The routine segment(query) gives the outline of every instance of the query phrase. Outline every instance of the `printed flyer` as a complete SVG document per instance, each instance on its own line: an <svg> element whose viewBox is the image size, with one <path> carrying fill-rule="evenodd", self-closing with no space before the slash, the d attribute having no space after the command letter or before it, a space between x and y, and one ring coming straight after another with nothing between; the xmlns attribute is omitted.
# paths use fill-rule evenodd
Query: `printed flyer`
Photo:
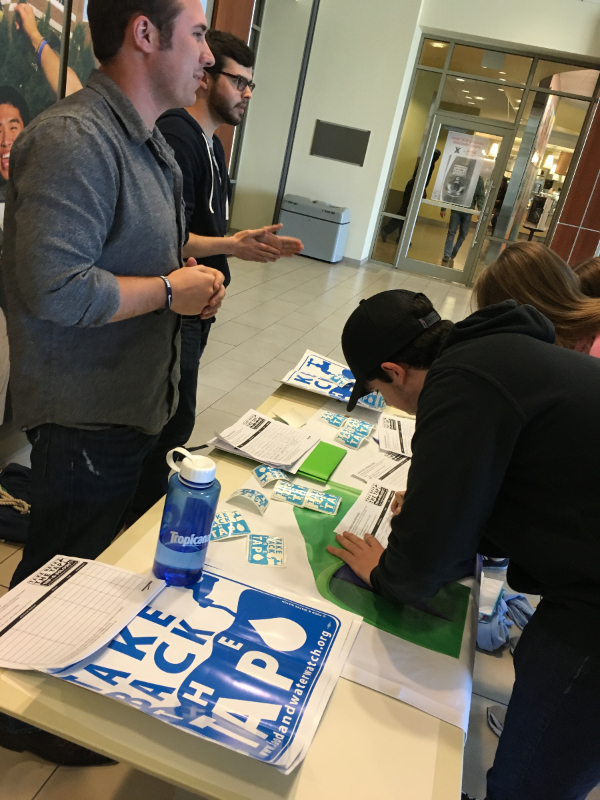
<svg viewBox="0 0 600 800"><path fill-rule="evenodd" d="M431 199L452 204L471 208L478 181L481 174L486 151L489 146L489 141L485 138L455 131L449 131L440 164Z"/></svg>

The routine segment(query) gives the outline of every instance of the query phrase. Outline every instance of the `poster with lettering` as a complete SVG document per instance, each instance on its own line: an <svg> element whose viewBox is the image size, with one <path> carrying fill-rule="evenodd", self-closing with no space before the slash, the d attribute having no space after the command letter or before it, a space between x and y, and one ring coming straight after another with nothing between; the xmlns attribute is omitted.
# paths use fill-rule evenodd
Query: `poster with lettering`
<svg viewBox="0 0 600 800"><path fill-rule="evenodd" d="M355 382L354 376L347 366L309 350L307 350L295 368L284 377L282 382L347 403ZM385 403L382 396L377 392L373 392L359 399L358 406L379 410L384 407Z"/></svg>
<svg viewBox="0 0 600 800"><path fill-rule="evenodd" d="M473 207L475 193L490 143L487 138L456 131L448 131L447 137L431 199L454 205L463 206L468 209Z"/></svg>
<svg viewBox="0 0 600 800"><path fill-rule="evenodd" d="M275 766L287 774L304 758L361 624L361 618L337 608L332 615L330 604L316 600L304 604L285 591L275 594L229 578L217 569L209 568L194 589L166 588L112 641L93 656L55 675L131 706L179 728Z"/></svg>

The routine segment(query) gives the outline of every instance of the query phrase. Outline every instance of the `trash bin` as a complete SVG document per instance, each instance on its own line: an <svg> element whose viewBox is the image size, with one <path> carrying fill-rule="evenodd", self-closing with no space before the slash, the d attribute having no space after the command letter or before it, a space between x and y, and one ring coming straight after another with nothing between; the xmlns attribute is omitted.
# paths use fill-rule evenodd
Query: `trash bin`
<svg viewBox="0 0 600 800"><path fill-rule="evenodd" d="M314 201L302 196L289 194L284 197L279 221L283 224L282 235L300 238L304 245L303 255L332 263L340 261L343 256L349 228L350 212L348 208L335 206L321 201Z"/></svg>

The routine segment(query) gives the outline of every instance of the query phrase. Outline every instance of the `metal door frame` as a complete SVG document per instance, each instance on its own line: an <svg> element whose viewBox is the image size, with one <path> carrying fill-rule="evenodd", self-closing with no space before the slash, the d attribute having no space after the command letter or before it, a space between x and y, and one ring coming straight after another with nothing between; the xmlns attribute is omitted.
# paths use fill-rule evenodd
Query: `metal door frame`
<svg viewBox="0 0 600 800"><path fill-rule="evenodd" d="M394 264L394 268L426 275L468 285L477 263L484 237L479 235L480 229L485 220L486 231L490 212L494 204L500 183L499 175L503 175L509 158L514 137L514 122L489 121L470 115L438 110L434 115L429 130L426 134L427 142L419 168ZM416 260L409 257L408 252L422 199L433 154L443 125L451 127L474 129L502 137L502 141L490 179L491 187L487 193L465 264L464 270L460 271L452 268Z"/></svg>

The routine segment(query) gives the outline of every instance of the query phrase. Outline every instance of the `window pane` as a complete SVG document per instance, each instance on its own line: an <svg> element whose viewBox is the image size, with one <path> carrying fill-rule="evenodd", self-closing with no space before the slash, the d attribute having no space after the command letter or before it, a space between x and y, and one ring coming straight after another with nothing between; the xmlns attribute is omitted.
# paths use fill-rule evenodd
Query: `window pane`
<svg viewBox="0 0 600 800"><path fill-rule="evenodd" d="M418 71L412 95L410 101L387 197L385 211L394 214L405 216L412 189L412 182L417 170L424 135L431 119L440 84L441 78L439 74L423 71Z"/></svg>
<svg viewBox="0 0 600 800"><path fill-rule="evenodd" d="M495 237L513 240L527 239L531 235L538 241L544 242L562 190L563 185L589 108L587 101L540 93L531 93L528 97L521 122L515 139L505 175L507 181L494 213L496 220L494 233Z"/></svg>
<svg viewBox="0 0 600 800"><path fill-rule="evenodd" d="M523 94L523 90L512 87L503 87L493 84L471 79L448 76L445 85L440 105L440 109L491 119L513 122L516 117Z"/></svg>
<svg viewBox="0 0 600 800"><path fill-rule="evenodd" d="M482 271L493 261L497 258L507 245L507 243L499 242L493 241L495 240L486 239L483 244L472 279L473 284L476 281Z"/></svg>
<svg viewBox="0 0 600 800"><path fill-rule="evenodd" d="M396 259L399 245L399 240L404 222L396 218L383 215L380 222L380 226L373 250L372 259L390 264L394 264Z"/></svg>
<svg viewBox="0 0 600 800"><path fill-rule="evenodd" d="M420 61L420 65L442 69L444 68L449 49L449 43L428 39L424 40Z"/></svg>
<svg viewBox="0 0 600 800"><path fill-rule="evenodd" d="M533 85L584 96L592 97L600 73L596 70L554 62L540 61L536 68Z"/></svg>
<svg viewBox="0 0 600 800"><path fill-rule="evenodd" d="M533 59L505 53L460 45L455 45L449 69L453 71L511 82L525 84L527 80Z"/></svg>

